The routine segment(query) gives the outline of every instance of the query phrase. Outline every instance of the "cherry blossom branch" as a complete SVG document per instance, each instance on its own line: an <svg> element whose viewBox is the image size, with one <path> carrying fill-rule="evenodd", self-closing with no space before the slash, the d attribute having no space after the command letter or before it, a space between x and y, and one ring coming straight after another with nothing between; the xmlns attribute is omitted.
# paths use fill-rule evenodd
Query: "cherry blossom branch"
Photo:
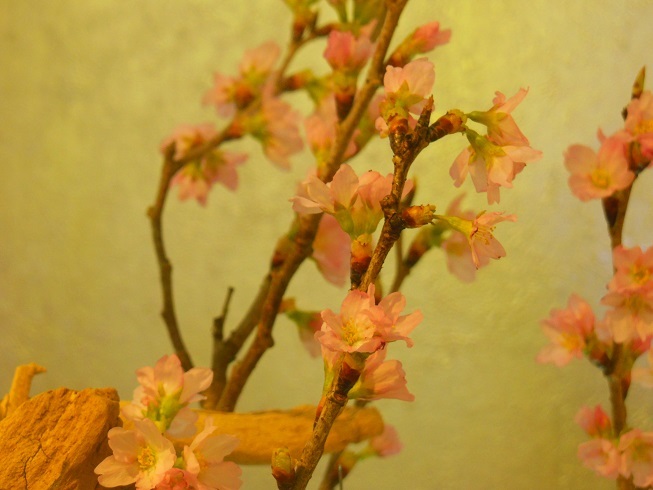
<svg viewBox="0 0 653 490"><path fill-rule="evenodd" d="M277 270L272 272L271 286L264 301L255 339L242 361L234 365L217 407L219 410L232 411L246 383L261 357L273 345L272 330L281 301L292 276L304 260L308 256L322 215L301 215L299 219L299 229L293 239L291 251L287 255L283 263ZM338 126L335 140L328 161L319 170L319 178L325 182L329 182L342 162L350 140L380 83L380 75L385 66L385 56L400 15L407 0L392 0L382 29L377 40L377 46L368 69L366 81L357 93L351 109L347 116Z"/></svg>
<svg viewBox="0 0 653 490"><path fill-rule="evenodd" d="M151 223L152 233L159 269L163 300L163 308L161 314L164 321L175 352L180 360L184 370L189 370L194 366L181 336L175 311L173 294L172 277L172 264L167 256L163 238L162 221L162 216L171 179L178 170L183 166L183 162L175 161L173 157L174 147L169 147L166 151L155 203L149 208L147 213Z"/></svg>

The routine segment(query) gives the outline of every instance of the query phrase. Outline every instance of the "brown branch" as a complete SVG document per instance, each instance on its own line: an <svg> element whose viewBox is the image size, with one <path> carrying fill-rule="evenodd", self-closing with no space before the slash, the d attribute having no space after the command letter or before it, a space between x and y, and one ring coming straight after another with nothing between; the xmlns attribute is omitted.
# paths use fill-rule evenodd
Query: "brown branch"
<svg viewBox="0 0 653 490"><path fill-rule="evenodd" d="M246 382L265 351L273 345L272 330L280 302L292 276L301 264L309 255L321 215L309 215L299 217L299 228L294 238L291 250L278 270L271 273L272 277L271 285L263 306L256 337L242 361L234 366L217 407L221 410L233 410ZM357 93L354 103L347 117L338 125L336 137L326 164L320 168L320 177L325 183L330 181L344 159L344 155L352 136L371 100L380 84L380 73L385 65L384 60L390 40L400 13L406 0L401 0L397 16L386 16L386 22L377 42L377 47L372 59L365 83Z"/></svg>

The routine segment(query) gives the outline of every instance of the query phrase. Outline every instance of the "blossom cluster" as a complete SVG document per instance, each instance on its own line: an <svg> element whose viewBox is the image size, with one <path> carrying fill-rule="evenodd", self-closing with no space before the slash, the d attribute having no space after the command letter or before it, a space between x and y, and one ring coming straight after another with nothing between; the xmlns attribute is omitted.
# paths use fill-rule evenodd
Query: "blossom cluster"
<svg viewBox="0 0 653 490"><path fill-rule="evenodd" d="M366 292L355 290L349 291L342 303L338 314L329 309L321 311L322 324L320 330L315 333L315 339L321 344L323 357L325 364L325 390L329 387L341 361L360 375L349 393L348 397L369 400L391 398L411 401L415 398L407 391L405 375L400 362L395 360L386 361L386 344L402 339L410 348L414 343L408 336L424 317L419 310L407 315L401 315L406 303L405 297L399 291L386 296L377 304L375 297L375 286L371 284Z"/></svg>
<svg viewBox="0 0 653 490"><path fill-rule="evenodd" d="M583 407L576 416L576 421L591 438L579 446L578 455L584 465L593 470L598 474L607 478L614 479L621 475L626 478L632 478L635 485L639 488L644 488L653 484L653 432L644 432L636 428L626 431L621 434L614 434L611 419L598 404L595 408Z"/></svg>
<svg viewBox="0 0 653 490"><path fill-rule="evenodd" d="M184 373L179 358L175 355L162 357L153 367L145 367L137 370L137 377L140 384L134 391L134 400L122 409L123 418L133 423L133 428L114 427L108 432L109 445L113 452L95 468L99 483L105 487L112 487L134 484L138 490L156 489L167 490L184 488L202 490L235 490L241 487L241 470L235 463L223 461L238 445L237 437L224 434L213 434L216 430L211 418L207 417L203 428L178 455L171 438L191 437L195 432L196 414L189 408L189 404L205 398L198 393L204 390L211 384L213 373L209 368L194 368Z"/></svg>
<svg viewBox="0 0 653 490"><path fill-rule="evenodd" d="M626 108L626 116L623 127L607 137L599 129L598 136L600 147L598 152L587 146L578 144L570 146L565 153L565 165L570 173L569 184L572 191L578 198L584 201L604 198L631 185L638 174L650 165L653 155L653 93L645 90L639 97L633 98Z"/></svg>

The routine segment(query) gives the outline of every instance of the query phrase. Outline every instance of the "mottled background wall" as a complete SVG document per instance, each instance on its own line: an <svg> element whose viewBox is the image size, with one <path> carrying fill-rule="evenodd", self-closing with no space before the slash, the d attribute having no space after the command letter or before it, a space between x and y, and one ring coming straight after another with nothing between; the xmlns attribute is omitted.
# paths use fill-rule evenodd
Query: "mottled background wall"
<svg viewBox="0 0 653 490"><path fill-rule="evenodd" d="M403 360L416 402L379 402L387 421L398 427L406 448L391 461L363 463L346 482L347 490L375 488L456 489L606 489L614 487L581 467L574 454L584 435L571 420L580 405L607 401L606 384L596 369L580 361L563 370L535 364L534 357L545 342L537 323L554 307L562 306L574 290L596 305L611 274L608 240L598 202L582 204L569 194L561 154L567 145L577 142L594 145L598 125L608 132L616 130L634 78L642 64L653 69L653 1L456 1L412 0L401 23L399 38L424 21L436 19L454 32L450 45L435 52L437 112L456 107L467 111L489 107L495 89L512 95L520 86L530 86L530 94L516 113L524 131L545 157L520 175L513 190L503 192L500 208L518 214L519 223L498 229L509 256L482 271L474 284L463 284L447 273L440 252L433 252L409 278L405 286L410 308L422 308L426 321L414 332L415 348L393 347L393 354ZM8 390L14 365L35 361L49 369L35 381L34 392L61 386L74 388L114 386L128 399L135 384L134 370L171 351L161 320L157 270L145 210L153 200L160 166L159 142L175 125L217 120L212 111L199 105L216 69L232 73L243 51L272 37L285 43L289 16L280 0L236 2L212 0L67 1L1 0L0 5L0 319L1 332L0 393ZM197 365L208 365L210 321L220 310L227 286L235 286L231 325L249 302L264 274L275 239L286 229L292 214L287 199L311 163L307 155L295 159L292 172L282 173L262 158L259 147L249 140L233 146L252 155L240 172L241 188L234 194L217 187L205 208L171 199L165 219L169 253L174 263L178 313L186 339ZM290 324L281 318L276 328L277 345L263 360L237 408L250 411L318 401L322 366L304 354ZM426 150L415 166L421 186L417 199L444 207L457 192L451 184L447 169L463 142L455 137ZM626 244L651 246L652 175L643 174L635 189L625 232ZM344 292L322 284L312 263L304 266L289 289L308 308L338 307ZM636 386L631 394L631 419L652 430L651 396ZM246 488L274 488L268 468L246 468ZM381 142L355 168L387 167L390 152ZM467 185L469 204L481 209L485 201Z"/></svg>

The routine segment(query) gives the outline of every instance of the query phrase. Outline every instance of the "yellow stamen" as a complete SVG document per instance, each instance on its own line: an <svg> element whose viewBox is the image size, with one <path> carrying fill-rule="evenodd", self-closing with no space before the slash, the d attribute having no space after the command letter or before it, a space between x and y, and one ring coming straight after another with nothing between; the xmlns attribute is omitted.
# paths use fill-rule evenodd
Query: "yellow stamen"
<svg viewBox="0 0 653 490"><path fill-rule="evenodd" d="M605 169L601 168L597 168L591 173L590 178L591 181L594 186L601 189L606 189L611 185L611 180L609 172Z"/></svg>
<svg viewBox="0 0 653 490"><path fill-rule="evenodd" d="M156 457L153 451L149 447L145 447L140 450L138 454L137 459L139 466L141 470L146 470L152 467L156 462Z"/></svg>

